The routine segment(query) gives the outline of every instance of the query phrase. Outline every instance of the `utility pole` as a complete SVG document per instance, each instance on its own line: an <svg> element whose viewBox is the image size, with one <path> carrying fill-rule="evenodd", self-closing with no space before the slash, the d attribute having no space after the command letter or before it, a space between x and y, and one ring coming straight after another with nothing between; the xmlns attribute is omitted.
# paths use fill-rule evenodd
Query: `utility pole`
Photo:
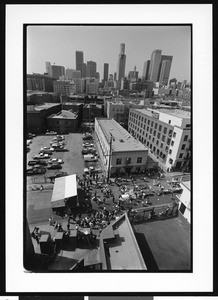
<svg viewBox="0 0 218 300"><path fill-rule="evenodd" d="M112 139L113 137L111 133L110 134L111 136L110 140L110 144L109 157L109 163L108 170L107 183L109 181L110 175L110 170L111 162L112 148Z"/></svg>

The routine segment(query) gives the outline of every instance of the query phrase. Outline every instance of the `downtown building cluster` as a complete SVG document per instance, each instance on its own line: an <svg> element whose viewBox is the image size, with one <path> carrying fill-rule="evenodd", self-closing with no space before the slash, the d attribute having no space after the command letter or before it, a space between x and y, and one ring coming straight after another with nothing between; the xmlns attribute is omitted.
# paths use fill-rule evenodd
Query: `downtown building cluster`
<svg viewBox="0 0 218 300"><path fill-rule="evenodd" d="M121 42L117 65L117 69L114 74L110 74L110 67L108 63L104 63L103 72L103 77L101 81L96 62L92 61L85 62L83 51L75 51L75 69L67 68L46 62L46 73L27 75L28 104L28 125L31 131L42 132L47 129L52 130L53 125L58 133L77 132L83 122L95 122L97 118L108 118L112 127L114 121L118 123L131 135L149 151L149 155L153 161L153 166L158 166L165 171L180 170L190 170L191 146L190 100L191 90L191 84L186 81L180 82L175 78L169 79L173 59L172 55L165 54L159 49L153 50L150 60L145 61L142 76L140 77L136 67L126 75L126 63L125 44ZM109 168L120 170L120 166L106 166L107 173ZM67 124L61 130L58 122ZM144 170L137 165L132 170ZM103 125L106 121L96 121ZM48 102L54 102L49 107ZM128 143L124 143L128 150Z"/></svg>

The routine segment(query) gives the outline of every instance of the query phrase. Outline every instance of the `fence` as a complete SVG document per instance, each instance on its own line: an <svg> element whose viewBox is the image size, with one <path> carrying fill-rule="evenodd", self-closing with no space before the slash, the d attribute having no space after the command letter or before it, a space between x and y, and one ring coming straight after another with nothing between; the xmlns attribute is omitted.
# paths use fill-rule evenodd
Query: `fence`
<svg viewBox="0 0 218 300"><path fill-rule="evenodd" d="M173 217L178 215L178 205L177 203L173 203L171 204L166 204L153 206L142 208L137 209L129 212L128 216L131 223L137 223L147 221L169 218Z"/></svg>

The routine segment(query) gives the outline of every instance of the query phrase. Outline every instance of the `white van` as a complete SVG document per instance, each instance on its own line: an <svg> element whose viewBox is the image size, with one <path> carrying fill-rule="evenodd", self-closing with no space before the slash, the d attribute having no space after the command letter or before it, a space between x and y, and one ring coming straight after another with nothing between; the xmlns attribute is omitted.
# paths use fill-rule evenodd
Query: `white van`
<svg viewBox="0 0 218 300"><path fill-rule="evenodd" d="M84 155L84 161L87 162L96 162L98 160L97 157L93 156L95 155L90 154L88 155Z"/></svg>

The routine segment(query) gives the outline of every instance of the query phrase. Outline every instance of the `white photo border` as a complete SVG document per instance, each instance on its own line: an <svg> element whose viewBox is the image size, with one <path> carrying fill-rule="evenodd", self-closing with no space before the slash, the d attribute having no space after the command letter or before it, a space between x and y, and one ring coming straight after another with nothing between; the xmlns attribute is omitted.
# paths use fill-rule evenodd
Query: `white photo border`
<svg viewBox="0 0 218 300"><path fill-rule="evenodd" d="M155 5L145 4L143 5L6 5L6 292L82 292L86 294L92 292L211 292L213 288L213 218L212 186L213 182L212 171L212 4L173 4ZM119 24L193 24L193 106L192 110L193 116L193 199L194 203L193 220L193 273L70 273L30 273L24 270L23 265L23 24L46 24L44 23L55 24L98 24ZM10 160L15 155L14 148L16 148L16 159Z"/></svg>

